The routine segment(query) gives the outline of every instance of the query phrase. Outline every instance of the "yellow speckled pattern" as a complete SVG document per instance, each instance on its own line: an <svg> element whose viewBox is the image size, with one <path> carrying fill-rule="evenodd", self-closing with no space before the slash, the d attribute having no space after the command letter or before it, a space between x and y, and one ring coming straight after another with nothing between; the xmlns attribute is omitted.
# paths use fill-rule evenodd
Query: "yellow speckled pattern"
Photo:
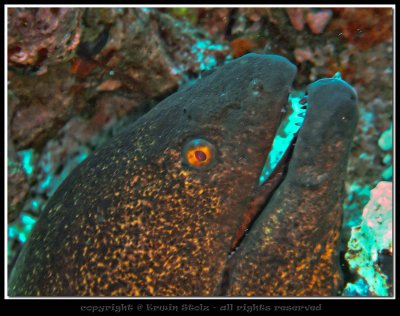
<svg viewBox="0 0 400 316"><path fill-rule="evenodd" d="M236 296L336 296L342 285L339 263L338 243L342 217L343 183L352 138L358 117L356 106L356 96L352 88L342 81L330 79L324 79L309 86L309 99L310 107L304 124L299 134L286 176L240 246L231 264L233 268L230 272L227 294Z"/></svg>
<svg viewBox="0 0 400 316"><path fill-rule="evenodd" d="M234 253L232 248L249 216L254 216L256 207L261 208L274 188L271 180L259 188L259 176L274 138L297 68L281 56L248 54L227 64L190 86L170 96L85 160L62 184L48 203L22 251L10 276L8 295L13 296L130 296L301 295L332 295L339 281L336 264L338 232L340 227L342 183L351 133L349 126L355 126L352 114L340 106L332 112L325 107L306 118L311 126L301 133L286 177ZM184 146L193 139L204 139L216 149L209 168L194 168L186 162ZM342 103L343 97L332 98L332 90L326 91L322 88L321 102L329 104ZM345 117L337 126L326 128L326 121L339 115ZM319 86L316 93L310 93L310 103L321 104L312 99L321 92ZM277 172L276 184L284 172ZM328 103L324 95L330 96L333 101Z"/></svg>

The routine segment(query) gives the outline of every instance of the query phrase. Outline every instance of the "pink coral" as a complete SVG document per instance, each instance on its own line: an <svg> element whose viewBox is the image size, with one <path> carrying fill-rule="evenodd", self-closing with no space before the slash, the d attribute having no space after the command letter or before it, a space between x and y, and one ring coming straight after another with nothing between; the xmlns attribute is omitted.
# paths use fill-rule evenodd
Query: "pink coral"
<svg viewBox="0 0 400 316"><path fill-rule="evenodd" d="M332 11L330 10L322 10L318 12L309 12L306 17L307 24L309 27L312 33L317 34L321 34L331 19L332 15Z"/></svg>
<svg viewBox="0 0 400 316"><path fill-rule="evenodd" d="M287 11L290 21L293 27L298 31L302 31L304 28L305 23L304 18L304 9L298 8L288 8Z"/></svg>
<svg viewBox="0 0 400 316"><path fill-rule="evenodd" d="M378 250L388 249L391 253L392 247L392 182L381 181L371 192L371 197L369 202L363 210L363 217L368 227L372 229L375 233L375 237Z"/></svg>

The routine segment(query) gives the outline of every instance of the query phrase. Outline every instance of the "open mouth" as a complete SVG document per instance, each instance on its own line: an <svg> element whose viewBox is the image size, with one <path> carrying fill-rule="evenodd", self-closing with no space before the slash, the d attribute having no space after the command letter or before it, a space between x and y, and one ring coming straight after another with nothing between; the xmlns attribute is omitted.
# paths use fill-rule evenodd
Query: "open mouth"
<svg viewBox="0 0 400 316"><path fill-rule="evenodd" d="M253 197L248 208L244 214L240 225L233 240L228 257L228 261L223 278L221 290L223 294L228 286L229 273L234 261L235 254L256 220L266 207L273 194L285 178L286 171L289 164L299 131L304 121L308 107L308 100L307 95L303 92L298 92L289 94L289 100L287 108L283 110L284 114L263 168L260 174L257 186L257 195Z"/></svg>
<svg viewBox="0 0 400 316"><path fill-rule="evenodd" d="M290 94L289 99L289 105L285 115L278 129L272 145L272 148L268 155L267 160L260 175L259 180L260 186L264 184L275 170L280 162L283 161L285 156L295 142L295 139L304 121L308 105L307 100L307 96L302 93Z"/></svg>
<svg viewBox="0 0 400 316"><path fill-rule="evenodd" d="M284 116L274 138L272 146L260 175L257 191L257 196L251 201L250 205L244 215L231 248L231 253L234 253L258 216L266 206L273 193L284 179L286 170L289 163L292 152L296 142L297 136L304 120L308 106L307 95L302 92L297 93L293 93L289 95L288 106Z"/></svg>

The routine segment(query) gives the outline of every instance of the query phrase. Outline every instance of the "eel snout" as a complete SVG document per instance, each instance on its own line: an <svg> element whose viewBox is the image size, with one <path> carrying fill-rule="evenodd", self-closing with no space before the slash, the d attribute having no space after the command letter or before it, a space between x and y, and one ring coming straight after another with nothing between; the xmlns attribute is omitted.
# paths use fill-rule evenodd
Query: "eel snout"
<svg viewBox="0 0 400 316"><path fill-rule="evenodd" d="M342 214L343 186L351 143L358 117L356 105L357 97L355 90L347 83L341 79L332 78L320 80L309 85L307 90L309 107L304 123L299 132L287 170L280 185L272 192L272 196L240 243L240 246L232 256L225 276L223 293L227 295L240 296L322 296L336 295L341 286L341 278L339 270L338 245Z"/></svg>

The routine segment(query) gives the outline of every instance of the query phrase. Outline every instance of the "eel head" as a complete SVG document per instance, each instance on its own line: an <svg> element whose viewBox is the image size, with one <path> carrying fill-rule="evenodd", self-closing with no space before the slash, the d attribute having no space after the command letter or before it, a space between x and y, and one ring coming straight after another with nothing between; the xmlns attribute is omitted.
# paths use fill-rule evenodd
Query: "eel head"
<svg viewBox="0 0 400 316"><path fill-rule="evenodd" d="M289 106L288 101L291 86L296 74L296 67L283 56L248 54L225 65L167 98L81 164L63 183L48 203L20 256L11 275L9 295L65 295L128 296L133 295L184 296L233 295L271 296L278 295L332 295L340 285L337 264L337 245L340 227L342 191L348 153L357 118L355 91L341 79L324 79L310 85L303 105L308 108L303 126L266 180L260 181L269 153Z"/></svg>

